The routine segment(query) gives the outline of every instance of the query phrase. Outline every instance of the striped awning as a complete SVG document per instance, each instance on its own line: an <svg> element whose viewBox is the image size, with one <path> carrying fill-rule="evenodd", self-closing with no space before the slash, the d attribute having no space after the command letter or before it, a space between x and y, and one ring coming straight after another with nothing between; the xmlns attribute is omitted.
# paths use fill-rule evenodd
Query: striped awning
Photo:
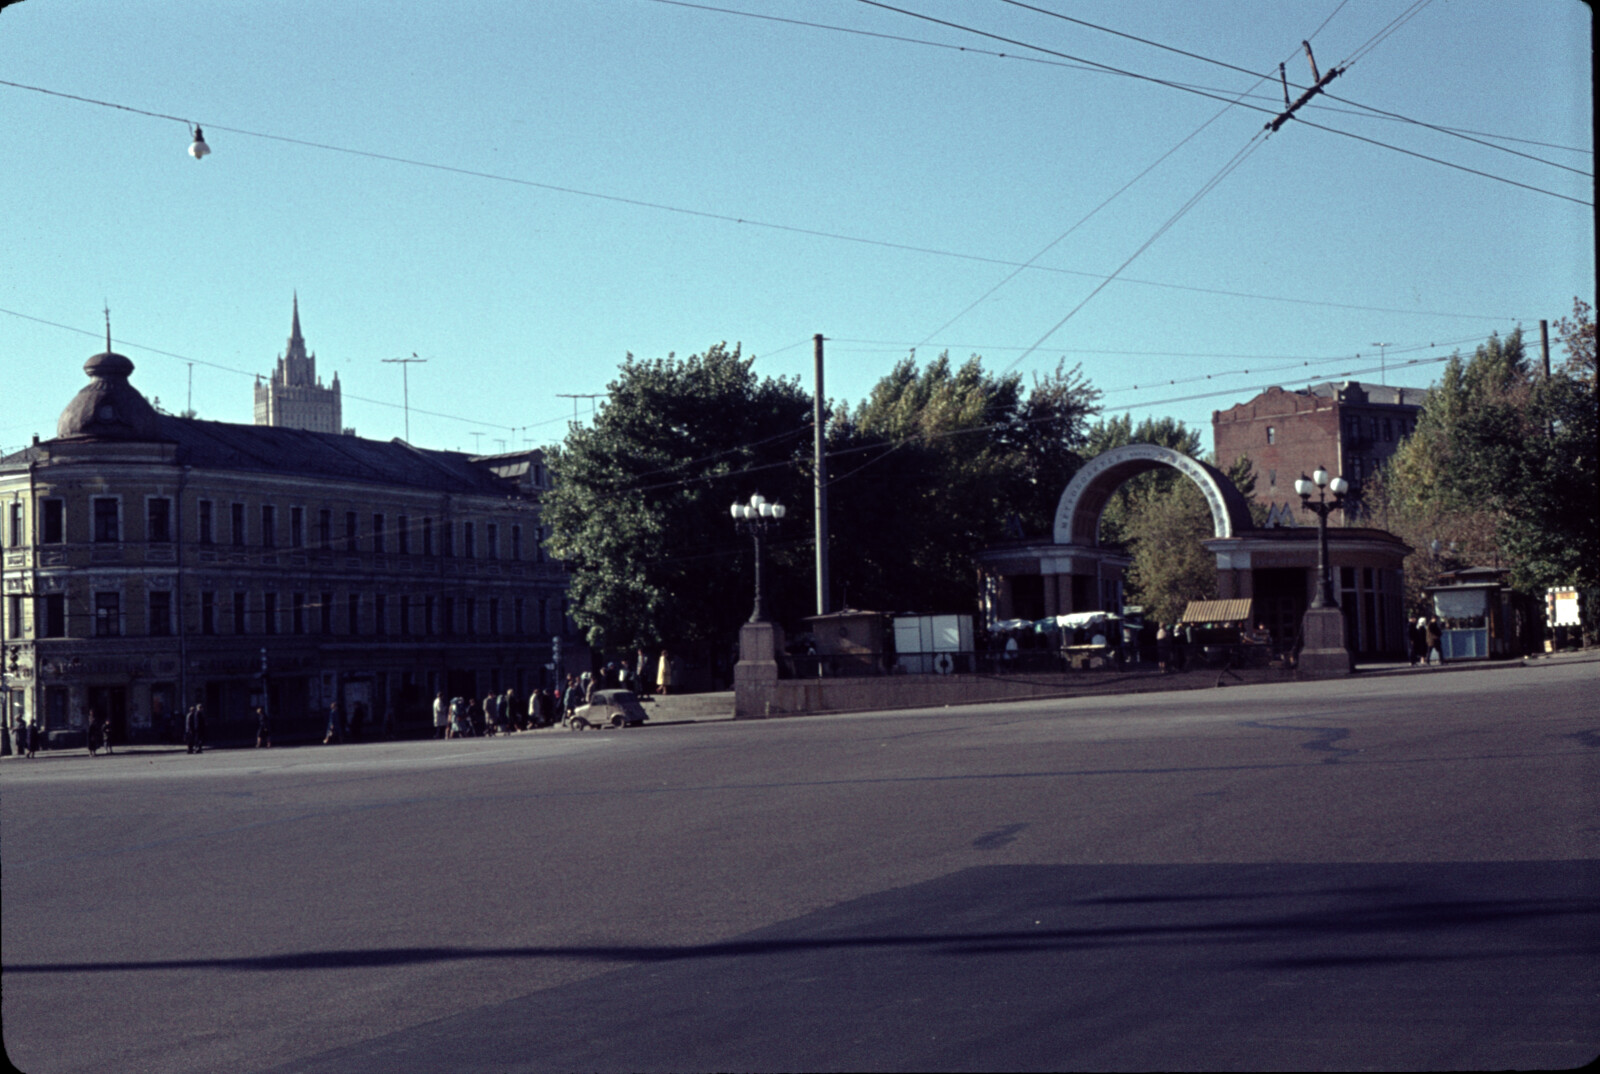
<svg viewBox="0 0 1600 1074"><path fill-rule="evenodd" d="M1252 599L1243 599L1192 601L1188 604L1182 617L1183 621L1188 623L1205 622L1229 622L1240 621L1249 622L1252 618Z"/></svg>

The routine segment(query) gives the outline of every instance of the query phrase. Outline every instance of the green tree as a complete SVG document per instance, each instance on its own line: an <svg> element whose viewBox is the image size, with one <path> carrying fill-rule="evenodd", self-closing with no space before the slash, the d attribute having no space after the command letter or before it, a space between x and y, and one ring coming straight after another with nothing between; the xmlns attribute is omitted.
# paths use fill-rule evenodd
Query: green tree
<svg viewBox="0 0 1600 1074"><path fill-rule="evenodd" d="M1091 459L1112 449L1136 443L1166 447L1198 459L1202 442L1201 431L1188 429L1183 422L1169 417L1143 418L1136 427L1130 415L1099 420L1089 431L1084 449L1084 459ZM1134 537L1131 531L1133 515L1155 496L1169 494L1184 479L1176 471L1163 467L1132 478L1113 493L1102 513L1100 524L1100 539L1103 544L1130 546Z"/></svg>
<svg viewBox="0 0 1600 1074"><path fill-rule="evenodd" d="M1518 330L1503 340L1494 335L1466 361L1453 356L1425 405L1415 432L1392 457L1382 480L1387 526L1408 539L1418 551L1408 569L1427 574L1432 564L1421 558L1433 539L1456 543L1456 557L1469 563L1509 565L1513 586L1536 595L1551 584L1572 583L1589 590L1600 584L1600 476L1596 455L1597 417L1593 377L1593 325L1582 325L1588 307L1577 303L1577 322L1566 325L1569 361L1547 379L1530 369Z"/></svg>
<svg viewBox="0 0 1600 1074"><path fill-rule="evenodd" d="M829 429L831 568L836 593L850 605L888 610L965 610L974 607L977 597L973 557L981 548L1000 539L1015 525L1037 532L1048 528L1059 493L1081 463L1081 447L1098 395L1077 369L1060 366L1025 392L1019 375L990 375L977 355L956 367L945 354L919 369L912 357L899 363L856 408L839 407Z"/></svg>
<svg viewBox="0 0 1600 1074"><path fill-rule="evenodd" d="M593 647L615 651L641 646L719 646L730 641L751 605L752 543L735 532L727 508L756 491L789 507L784 534L770 543L770 596L777 614L793 614L810 575L808 534L809 502L810 397L794 381L758 377L738 349L719 344L697 356L640 361L628 355L589 428L574 426L548 459L555 485L543 502L544 520L554 533L547 545L571 570L571 614Z"/></svg>

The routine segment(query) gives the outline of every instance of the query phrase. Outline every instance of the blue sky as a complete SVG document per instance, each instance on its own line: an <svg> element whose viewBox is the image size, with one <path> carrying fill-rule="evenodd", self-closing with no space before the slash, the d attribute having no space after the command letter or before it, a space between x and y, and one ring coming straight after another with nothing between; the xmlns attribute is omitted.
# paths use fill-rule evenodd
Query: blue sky
<svg viewBox="0 0 1600 1074"><path fill-rule="evenodd" d="M718 5L769 19L647 0L394 4L29 1L0 10L0 79L54 92L0 86L0 449L48 435L103 341L103 302L141 390L177 410L190 398L202 418L250 422L252 376L269 372L288 335L292 293L323 377L340 374L347 424L374 438L402 435L400 356L427 358L410 369L411 439L426 446L488 451L560 439L580 394L603 392L627 352L645 359L739 341L765 374L811 380L811 335L827 335L827 394L854 403L911 348L1031 374L1079 362L1111 413L1170 414L1195 425L1268 385L1378 376L1379 343L1388 343L1389 383L1427 385L1451 350L1570 312L1573 295L1595 296L1590 8L1576 0L1347 0L1220 2L1038 0L1035 6L1259 73L1270 81L996 0L903 0L900 13L854 0L728 0ZM1381 147L1294 121L1262 141L1263 110L1282 110L1281 61L1297 94L1311 80L1301 41L1311 34L1319 69L1354 61L1300 117L1387 144ZM192 161L184 124L125 108L200 122L214 154ZM1474 132L1487 146L1359 108ZM1150 77L1085 69L1082 59Z"/></svg>

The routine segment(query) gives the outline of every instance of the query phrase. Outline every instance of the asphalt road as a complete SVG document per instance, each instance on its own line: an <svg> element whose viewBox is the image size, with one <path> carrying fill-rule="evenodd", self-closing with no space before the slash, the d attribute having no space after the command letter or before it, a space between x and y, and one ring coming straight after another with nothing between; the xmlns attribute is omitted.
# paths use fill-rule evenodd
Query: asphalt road
<svg viewBox="0 0 1600 1074"><path fill-rule="evenodd" d="M812 1069L1477 1069L1574 1067L1600 1056L1600 663L1552 662L1526 667L897 713L323 748L7 759L0 767L0 1008L8 1057L23 1071L424 1071Z"/></svg>

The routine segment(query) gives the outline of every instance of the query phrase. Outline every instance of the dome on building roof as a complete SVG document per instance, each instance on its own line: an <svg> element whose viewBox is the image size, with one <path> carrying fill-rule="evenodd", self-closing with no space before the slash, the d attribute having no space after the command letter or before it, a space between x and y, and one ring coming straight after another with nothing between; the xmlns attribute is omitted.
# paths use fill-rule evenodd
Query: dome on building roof
<svg viewBox="0 0 1600 1074"><path fill-rule="evenodd" d="M62 412L57 427L57 438L80 438L142 440L159 439L159 418L153 407L127 380L135 367L129 358L107 350L88 359L83 368L91 378Z"/></svg>

